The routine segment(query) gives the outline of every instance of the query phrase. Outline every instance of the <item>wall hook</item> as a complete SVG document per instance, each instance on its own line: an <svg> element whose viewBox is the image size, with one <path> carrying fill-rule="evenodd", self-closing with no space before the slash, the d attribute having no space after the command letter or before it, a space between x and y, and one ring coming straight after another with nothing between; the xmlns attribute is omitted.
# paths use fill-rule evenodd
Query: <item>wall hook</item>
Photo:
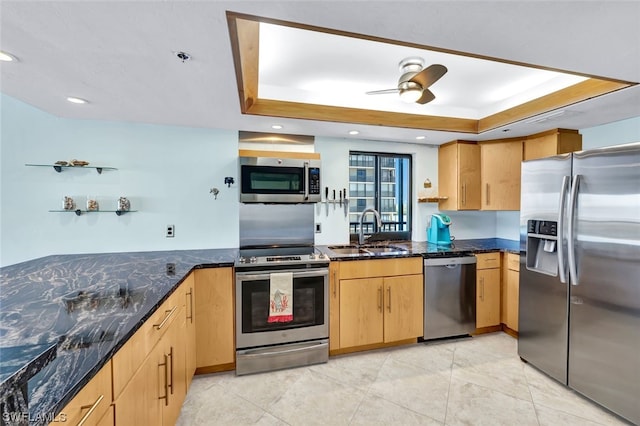
<svg viewBox="0 0 640 426"><path fill-rule="evenodd" d="M218 200L217 199L217 195L219 194L219 192L218 188L214 187L213 186L210 190L210 193L214 195L214 199Z"/></svg>
<svg viewBox="0 0 640 426"><path fill-rule="evenodd" d="M234 185L234 178L232 177L225 177L224 179L224 183L228 185L229 188L233 183Z"/></svg>

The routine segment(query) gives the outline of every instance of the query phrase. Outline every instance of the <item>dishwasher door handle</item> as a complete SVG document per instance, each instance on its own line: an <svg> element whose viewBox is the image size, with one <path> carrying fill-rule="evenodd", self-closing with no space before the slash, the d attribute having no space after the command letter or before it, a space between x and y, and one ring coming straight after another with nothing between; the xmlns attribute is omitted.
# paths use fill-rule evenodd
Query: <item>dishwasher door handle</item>
<svg viewBox="0 0 640 426"><path fill-rule="evenodd" d="M465 256L463 257L453 257L431 258L426 258L424 261L424 266L428 267L433 266L439 266L454 267L458 265L471 264L476 264L477 260L475 256Z"/></svg>

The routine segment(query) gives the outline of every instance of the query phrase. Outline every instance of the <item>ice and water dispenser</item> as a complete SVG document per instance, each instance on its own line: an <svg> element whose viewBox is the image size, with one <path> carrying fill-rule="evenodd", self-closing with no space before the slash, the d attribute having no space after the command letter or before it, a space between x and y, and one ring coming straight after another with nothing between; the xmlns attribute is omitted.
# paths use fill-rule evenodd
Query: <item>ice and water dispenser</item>
<svg viewBox="0 0 640 426"><path fill-rule="evenodd" d="M553 221L533 220L529 220L527 224L527 242L526 253L527 251L526 265L527 269L548 275L557 276L558 270L558 259L557 250L562 248L558 245L557 228L557 222Z"/></svg>

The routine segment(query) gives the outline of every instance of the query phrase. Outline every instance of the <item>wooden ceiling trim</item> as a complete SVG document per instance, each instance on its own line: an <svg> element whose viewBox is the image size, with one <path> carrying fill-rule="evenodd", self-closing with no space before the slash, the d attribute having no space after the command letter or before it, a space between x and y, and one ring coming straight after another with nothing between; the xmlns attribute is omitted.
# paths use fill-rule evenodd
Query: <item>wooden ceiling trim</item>
<svg viewBox="0 0 640 426"><path fill-rule="evenodd" d="M477 130L477 120L391 112L311 104L275 100L257 99L255 103L248 109L247 113L254 115L303 119L347 123L430 130L447 131L476 134Z"/></svg>
<svg viewBox="0 0 640 426"><path fill-rule="evenodd" d="M631 83L597 79L592 78L568 87L501 112L483 118L478 121L478 134L490 130L540 114L561 108L605 94L631 86Z"/></svg>
<svg viewBox="0 0 640 426"><path fill-rule="evenodd" d="M240 100L241 112L245 114L252 104L257 100L258 96L259 60L259 29L260 23L252 20L240 19L232 13L227 12L227 16L233 56L236 73L236 78Z"/></svg>

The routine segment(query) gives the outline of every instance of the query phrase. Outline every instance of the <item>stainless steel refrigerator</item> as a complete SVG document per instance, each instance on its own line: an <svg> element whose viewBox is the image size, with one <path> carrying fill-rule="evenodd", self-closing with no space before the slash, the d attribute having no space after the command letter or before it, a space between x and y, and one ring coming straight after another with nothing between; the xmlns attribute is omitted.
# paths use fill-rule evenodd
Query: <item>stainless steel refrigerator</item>
<svg viewBox="0 0 640 426"><path fill-rule="evenodd" d="M640 424L640 143L569 154L523 162L520 230L521 244L525 248L520 257L519 334L518 350L520 357L547 374L635 424Z"/></svg>

